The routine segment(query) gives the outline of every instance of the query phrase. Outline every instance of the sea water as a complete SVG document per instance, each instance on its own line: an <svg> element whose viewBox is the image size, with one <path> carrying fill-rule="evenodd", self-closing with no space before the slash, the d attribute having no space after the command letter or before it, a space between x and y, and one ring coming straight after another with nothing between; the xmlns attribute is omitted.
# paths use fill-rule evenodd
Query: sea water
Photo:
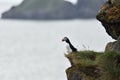
<svg viewBox="0 0 120 80"><path fill-rule="evenodd" d="M70 67L69 61L65 58L64 54L66 53L65 46L61 39L66 36L69 37L73 45L79 50L86 50L103 51L107 42L113 41L111 37L107 34L105 30L100 23L96 20L78 20L58 21L32 21L26 20L28 21L20 20L0 20L0 80L67 80L66 76L65 71L68 67Z"/></svg>

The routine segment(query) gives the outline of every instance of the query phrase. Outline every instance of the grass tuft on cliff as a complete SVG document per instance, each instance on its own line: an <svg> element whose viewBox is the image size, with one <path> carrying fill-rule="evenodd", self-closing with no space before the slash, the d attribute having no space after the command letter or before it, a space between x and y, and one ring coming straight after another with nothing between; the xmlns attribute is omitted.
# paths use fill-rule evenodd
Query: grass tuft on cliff
<svg viewBox="0 0 120 80"><path fill-rule="evenodd" d="M120 80L120 53L116 52L106 52L106 53L98 57L97 56L96 62L98 66L98 67L100 70L100 74L103 74L101 76L101 80Z"/></svg>
<svg viewBox="0 0 120 80"><path fill-rule="evenodd" d="M69 60L71 64L72 67L77 68L78 71L82 73L82 75L80 74L81 75L83 79L81 80L89 80L91 76L92 79L90 80L120 80L120 52L104 52L106 53L102 52L86 51L80 51L76 53L70 53L65 55Z"/></svg>
<svg viewBox="0 0 120 80"><path fill-rule="evenodd" d="M69 60L72 65L80 65L82 67L86 67L95 66L96 65L95 62L96 56L99 54L97 52L91 51L82 51L75 53L65 54L65 55ZM101 54L100 52L99 55Z"/></svg>

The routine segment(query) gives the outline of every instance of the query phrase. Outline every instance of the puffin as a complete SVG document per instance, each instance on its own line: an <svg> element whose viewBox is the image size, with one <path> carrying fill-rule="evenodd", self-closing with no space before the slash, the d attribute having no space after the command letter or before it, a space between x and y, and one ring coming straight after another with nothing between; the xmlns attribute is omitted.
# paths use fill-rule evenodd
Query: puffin
<svg viewBox="0 0 120 80"><path fill-rule="evenodd" d="M69 46L72 51L73 52L77 52L77 50L71 43L68 37L64 37L62 40L63 43L65 41Z"/></svg>

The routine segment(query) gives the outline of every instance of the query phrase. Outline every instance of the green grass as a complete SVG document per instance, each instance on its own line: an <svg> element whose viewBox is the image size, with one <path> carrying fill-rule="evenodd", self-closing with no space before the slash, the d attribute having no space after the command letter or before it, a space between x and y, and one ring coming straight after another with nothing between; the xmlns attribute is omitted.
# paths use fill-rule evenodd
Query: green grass
<svg viewBox="0 0 120 80"><path fill-rule="evenodd" d="M96 62L100 70L100 74L103 74L101 76L101 80L120 80L120 53L116 52L108 52L104 54L98 57L97 56Z"/></svg>
<svg viewBox="0 0 120 80"><path fill-rule="evenodd" d="M80 71L84 73L85 77L84 75L84 80L90 80L91 77L91 80L120 80L120 53L118 52L104 52L106 53L102 52L86 51L79 51L81 52L67 54L65 55L69 60L70 61L72 66L78 66Z"/></svg>
<svg viewBox="0 0 120 80"><path fill-rule="evenodd" d="M67 54L65 56L69 59L72 64L73 62L73 65L79 65L84 67L88 67L96 65L95 62L96 56L101 54L102 53L97 54L99 53L92 51L79 51L81 52Z"/></svg>

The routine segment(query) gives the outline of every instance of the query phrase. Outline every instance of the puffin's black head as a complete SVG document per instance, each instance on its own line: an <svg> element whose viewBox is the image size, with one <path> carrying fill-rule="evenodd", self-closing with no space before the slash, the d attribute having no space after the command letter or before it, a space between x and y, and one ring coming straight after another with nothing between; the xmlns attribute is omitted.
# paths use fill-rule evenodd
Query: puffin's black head
<svg viewBox="0 0 120 80"><path fill-rule="evenodd" d="M65 37L61 40L64 41L67 43L70 43L70 40L66 37Z"/></svg>

